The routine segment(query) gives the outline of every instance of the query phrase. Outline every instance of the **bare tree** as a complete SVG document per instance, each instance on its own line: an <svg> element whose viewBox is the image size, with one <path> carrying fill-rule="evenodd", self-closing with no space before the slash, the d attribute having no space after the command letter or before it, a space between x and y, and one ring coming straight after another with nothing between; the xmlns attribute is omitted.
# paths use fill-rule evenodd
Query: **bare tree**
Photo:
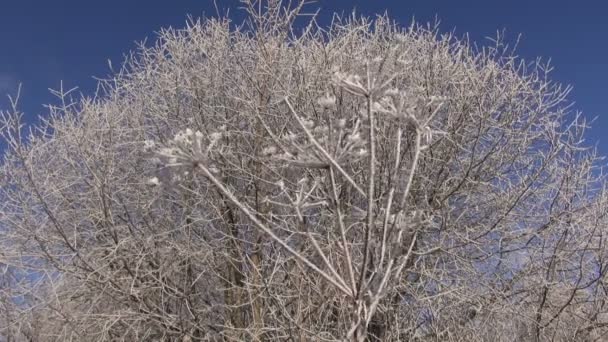
<svg viewBox="0 0 608 342"><path fill-rule="evenodd" d="M548 65L520 61L499 38L493 45L476 50L465 40L417 24L403 30L384 15L373 19L335 17L328 28L319 27L313 17L300 33L293 26L305 3L285 7L278 1L243 3L250 17L236 29L227 18L192 21L183 30L163 30L155 47L141 47L119 72L100 84L100 93L92 98L75 98L73 90L57 90L59 100L39 127L25 132L17 102L2 115L2 133L8 145L0 177L1 264L3 268L1 335L7 341L260 341L264 340L347 341L602 340L607 332L605 223L608 200L596 153L582 143L586 124L581 115L572 112L567 100L568 90L548 79Z"/></svg>

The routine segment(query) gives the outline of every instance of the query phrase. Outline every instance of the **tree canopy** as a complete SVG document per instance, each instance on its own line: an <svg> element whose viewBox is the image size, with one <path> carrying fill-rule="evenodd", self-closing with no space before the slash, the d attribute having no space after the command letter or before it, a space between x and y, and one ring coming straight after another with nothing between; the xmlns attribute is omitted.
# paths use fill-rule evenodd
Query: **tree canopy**
<svg viewBox="0 0 608 342"><path fill-rule="evenodd" d="M384 15L372 19L335 16L327 28L310 19L301 29L293 25L305 2L288 7L279 1L243 2L249 14L243 25L236 26L227 18L192 19L185 28L162 30L155 46L141 46L116 74L100 83L99 95L77 98L72 91L56 90L60 99L40 125L26 129L16 98L0 120L7 146L0 172L1 341L516 341L590 341L605 338L608 322L604 282L607 264L604 234L607 208L604 177L595 152L583 144L586 121L569 106L568 89L552 81L544 64L519 60L500 38L491 46L477 48L467 40L416 23L404 29Z"/></svg>

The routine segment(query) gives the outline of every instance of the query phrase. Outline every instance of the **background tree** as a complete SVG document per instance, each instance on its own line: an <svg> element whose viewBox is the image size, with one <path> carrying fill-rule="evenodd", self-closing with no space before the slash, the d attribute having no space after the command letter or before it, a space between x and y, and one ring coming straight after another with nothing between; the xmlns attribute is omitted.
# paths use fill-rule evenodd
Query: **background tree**
<svg viewBox="0 0 608 342"><path fill-rule="evenodd" d="M8 147L2 167L0 214L4 271L2 331L5 340L93 341L338 340L346 341L599 340L606 334L604 229L606 206L603 177L596 154L582 145L585 121L570 112L566 89L550 81L542 63L526 63L512 56L499 39L494 46L476 50L466 41L416 24L404 30L384 16L371 19L335 17L327 29L312 21L297 34L293 24L305 3L286 8L277 1L244 3L249 15L245 25L234 28L227 19L192 20L184 30L163 30L155 47L142 47L117 75L101 83L102 93L92 98L74 98L71 90L57 90L59 101L39 128L25 132L16 100L1 120Z"/></svg>

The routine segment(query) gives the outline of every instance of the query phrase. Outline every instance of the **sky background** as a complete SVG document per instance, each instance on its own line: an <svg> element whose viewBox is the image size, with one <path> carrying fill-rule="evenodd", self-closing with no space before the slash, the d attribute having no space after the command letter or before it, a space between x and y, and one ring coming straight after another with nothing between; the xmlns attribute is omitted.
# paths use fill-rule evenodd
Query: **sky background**
<svg viewBox="0 0 608 342"><path fill-rule="evenodd" d="M43 104L54 102L47 88L57 88L63 79L65 89L77 86L83 94L93 94L96 82L92 76L103 77L109 75L108 58L116 68L124 59L124 55L136 47L136 43L147 38L150 43L156 38L155 33L162 27L184 27L188 13L194 16L215 16L216 12L212 0L120 0L87 1L81 0L29 0L11 1L3 0L0 7L0 109L7 109L6 93L14 93L19 83L23 83L21 108L30 120L46 113ZM514 42L521 33L518 55L530 61L537 57L550 58L555 69L552 79L575 87L569 98L577 104L572 108L583 111L588 118L596 118L587 143L597 145L604 156L608 154L608 21L606 17L608 5L603 2L569 1L556 1L410 0L321 0L307 7L311 10L321 8L321 24L335 11L349 13L356 7L358 13L369 16L386 11L405 27L415 18L419 23L440 20L440 31L454 31L459 37L468 32L472 39L480 45L489 43L486 37L495 37L497 31L506 29L507 40ZM238 21L242 16L237 0L216 0L220 9L230 9L231 17Z"/></svg>

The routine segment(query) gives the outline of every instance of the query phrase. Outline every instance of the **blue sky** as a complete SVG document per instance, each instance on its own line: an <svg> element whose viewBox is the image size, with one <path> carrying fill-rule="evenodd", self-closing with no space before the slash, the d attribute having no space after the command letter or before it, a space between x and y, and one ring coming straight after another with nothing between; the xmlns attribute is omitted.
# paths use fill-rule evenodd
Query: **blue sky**
<svg viewBox="0 0 608 342"><path fill-rule="evenodd" d="M41 104L52 102L47 88L57 88L62 79L66 87L78 86L82 92L91 94L95 86L94 76L102 77L108 75L108 58L117 66L123 59L123 55L135 47L135 42L155 38L154 32L166 26L183 27L188 13L194 16L216 15L212 0L150 0L146 1L124 0L85 1L81 0L23 0L19 1L3 1L0 12L0 108L6 108L5 94L14 90L19 82L23 83L22 108L30 118L46 113ZM406 27L414 17L421 22L434 21L436 16L441 21L440 30L445 31L454 30L459 35L469 32L472 39L481 44L487 42L484 37L495 36L497 30L506 29L507 39L512 41L522 34L518 52L524 59L551 58L554 68L553 79L575 87L570 99L576 102L575 108L583 111L588 118L598 117L589 136L589 143L597 144L603 154L608 154L608 80L608 22L605 18L608 11L608 5L601 2L571 1L547 1L419 0L352 0L319 0L308 8L322 7L321 21L335 11L349 12L355 7L360 14L371 15L387 10L391 16ZM230 8L231 13L240 16L237 0L216 0L220 8Z"/></svg>

